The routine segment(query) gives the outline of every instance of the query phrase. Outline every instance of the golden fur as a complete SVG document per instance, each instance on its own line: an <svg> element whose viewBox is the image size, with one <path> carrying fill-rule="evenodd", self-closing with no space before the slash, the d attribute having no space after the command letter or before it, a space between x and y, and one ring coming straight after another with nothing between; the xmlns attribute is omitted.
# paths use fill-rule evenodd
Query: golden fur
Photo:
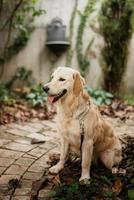
<svg viewBox="0 0 134 200"><path fill-rule="evenodd" d="M80 131L81 133L80 127L80 123L78 117L83 111L89 109L86 115L83 120L84 126L84 138L81 151L82 155L82 171L80 180L90 179L90 169L91 161L97 161L98 158L104 163L107 168L112 169L113 165L117 164L122 160L121 151L122 153L120 141L114 132L112 128L103 118L100 114L97 107L93 104L91 99L88 94L84 90L84 86L85 82L84 80L77 71L70 68L64 67L60 67L54 72L52 81L47 84L49 88L48 95L55 95L64 89L66 89L67 93L55 103L57 110L57 122L58 132L60 133L61 141L61 150L60 161L54 166L50 170L51 173L58 173L64 166L65 161L69 150L73 150L75 152L80 155L81 138ZM59 81L59 76L66 80L62 82Z"/></svg>

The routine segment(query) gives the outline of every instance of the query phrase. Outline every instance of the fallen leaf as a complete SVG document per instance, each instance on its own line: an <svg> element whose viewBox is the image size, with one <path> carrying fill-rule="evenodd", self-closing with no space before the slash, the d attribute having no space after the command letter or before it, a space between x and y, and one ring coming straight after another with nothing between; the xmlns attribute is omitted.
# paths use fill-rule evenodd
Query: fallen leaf
<svg viewBox="0 0 134 200"><path fill-rule="evenodd" d="M111 105L112 109L117 110L119 108L120 102L118 101L113 101Z"/></svg>
<svg viewBox="0 0 134 200"><path fill-rule="evenodd" d="M60 154L54 153L55 154L51 154L49 157L50 160L53 161L58 161L60 158Z"/></svg>
<svg viewBox="0 0 134 200"><path fill-rule="evenodd" d="M120 179L121 178L117 178L112 188L112 191L118 194L121 192L122 188L122 183Z"/></svg>
<svg viewBox="0 0 134 200"><path fill-rule="evenodd" d="M56 176L53 176L51 180L54 185L59 185L61 183L59 175L54 175Z"/></svg>
<svg viewBox="0 0 134 200"><path fill-rule="evenodd" d="M41 140L39 140L35 138L34 137L31 141L31 144L41 144L46 142L47 141Z"/></svg>

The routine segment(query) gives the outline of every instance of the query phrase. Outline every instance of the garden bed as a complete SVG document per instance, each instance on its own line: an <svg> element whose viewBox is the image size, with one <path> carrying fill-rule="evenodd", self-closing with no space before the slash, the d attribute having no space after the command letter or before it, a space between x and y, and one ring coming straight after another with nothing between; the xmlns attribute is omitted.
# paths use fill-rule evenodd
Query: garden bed
<svg viewBox="0 0 134 200"><path fill-rule="evenodd" d="M65 167L59 175L53 176L50 178L49 185L53 186L51 191L48 195L47 200L133 200L134 198L134 150L133 146L134 142L134 138L128 138L125 141L127 142L124 144L123 151L123 159L119 166L117 174L111 173L111 171L107 169L100 163L96 166L92 165L91 170L91 181L90 185L80 185L78 181L80 176L81 168L79 159L75 160L68 159L67 163L66 163ZM56 156L51 158L51 165L55 164L58 160Z"/></svg>

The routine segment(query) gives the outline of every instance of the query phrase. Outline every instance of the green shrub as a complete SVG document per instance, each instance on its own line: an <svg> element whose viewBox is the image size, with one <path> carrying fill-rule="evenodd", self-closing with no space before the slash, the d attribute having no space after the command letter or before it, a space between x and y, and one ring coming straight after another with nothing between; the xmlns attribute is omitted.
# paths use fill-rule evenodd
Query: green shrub
<svg viewBox="0 0 134 200"><path fill-rule="evenodd" d="M100 31L103 36L104 40L104 47L102 50L102 55L104 63L103 62L104 79L105 89L109 91L116 92L119 88L126 68L128 52L128 48L130 43L130 39L132 38L133 28L133 24L132 24L134 16L134 1L128 0L104 0L102 3L99 17Z"/></svg>
<svg viewBox="0 0 134 200"><path fill-rule="evenodd" d="M134 95L125 95L123 98L123 100L127 103L131 105L134 105Z"/></svg>
<svg viewBox="0 0 134 200"><path fill-rule="evenodd" d="M44 92L41 84L39 84L35 85L35 86L31 88L31 92L30 93L26 95L26 101L27 99L29 103L33 106L43 106L45 101L46 101L46 97L47 97L46 93Z"/></svg>
<svg viewBox="0 0 134 200"><path fill-rule="evenodd" d="M5 84L1 83L0 86L0 103L9 104L11 104L15 102L15 101L12 96L9 90L6 86Z"/></svg>
<svg viewBox="0 0 134 200"><path fill-rule="evenodd" d="M128 196L129 200L134 200L134 189L130 190L128 190Z"/></svg>
<svg viewBox="0 0 134 200"><path fill-rule="evenodd" d="M96 90L90 87L88 87L84 88L87 90L88 94L92 97L95 104L98 105L105 104L109 105L112 101L114 97L112 94L103 90Z"/></svg>

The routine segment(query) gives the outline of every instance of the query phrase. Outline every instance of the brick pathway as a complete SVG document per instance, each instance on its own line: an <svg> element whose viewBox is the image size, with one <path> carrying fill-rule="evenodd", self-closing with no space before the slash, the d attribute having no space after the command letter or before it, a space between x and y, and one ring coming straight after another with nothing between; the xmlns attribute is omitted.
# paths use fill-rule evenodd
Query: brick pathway
<svg viewBox="0 0 134 200"><path fill-rule="evenodd" d="M20 124L14 123L3 126L0 126L0 200L30 200L30 195L32 186L32 182L41 178L45 169L49 167L48 161L49 159L49 155L55 152L59 153L58 143L59 139L56 130L56 126L54 121L41 121L35 120L29 123L22 123ZM117 119L109 119L112 123L116 129L116 131L122 134L127 132L129 135L134 136L134 125L131 119L124 123ZM16 178L20 181L20 188L14 189L16 190L10 189L9 191L9 180ZM44 200L46 195L48 192L49 188L46 188L39 191L39 200ZM31 144L31 141L33 138L46 141L45 143L41 144Z"/></svg>
<svg viewBox="0 0 134 200"><path fill-rule="evenodd" d="M15 123L4 126L0 126L0 200L30 200L30 194L31 190L32 182L41 178L45 169L49 167L47 162L49 158L49 154L51 154L54 152L58 152L58 138L57 134L55 130L55 124L53 121L44 121L34 121L29 123L17 124ZM20 182L21 187L14 190L9 190L9 180L13 179L17 178ZM41 144L31 144L31 141L33 138L46 141L45 143ZM41 190L41 197L44 193Z"/></svg>

